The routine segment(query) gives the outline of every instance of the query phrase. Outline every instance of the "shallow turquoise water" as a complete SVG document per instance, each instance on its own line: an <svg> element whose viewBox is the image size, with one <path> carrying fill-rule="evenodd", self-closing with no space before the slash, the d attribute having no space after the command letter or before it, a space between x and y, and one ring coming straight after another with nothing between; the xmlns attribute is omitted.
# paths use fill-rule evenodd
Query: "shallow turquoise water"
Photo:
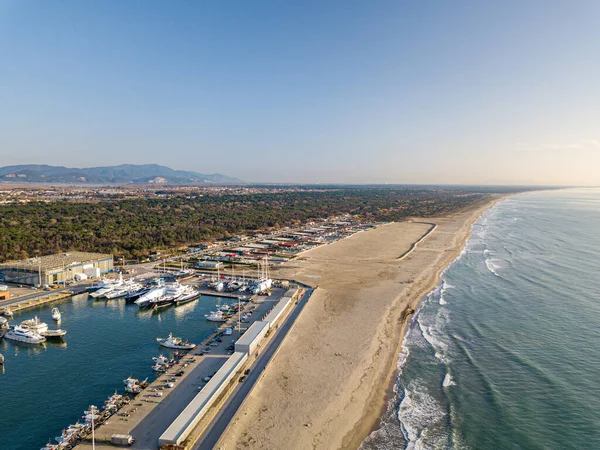
<svg viewBox="0 0 600 450"><path fill-rule="evenodd" d="M400 375L396 385L396 393L380 428L363 443L364 449L600 449L600 282L600 190L575 189L522 194L509 198L487 212L477 223L462 255L444 274L440 286L430 294L409 329L399 361Z"/></svg>
<svg viewBox="0 0 600 450"><path fill-rule="evenodd" d="M157 345L156 337L166 337L170 331L193 342L199 342L210 334L217 325L206 321L204 317L217 302L217 298L202 296L199 300L177 307L171 307L157 314L139 311L136 305L127 305L124 300L93 301L84 294L58 306L62 313L60 327L67 330L65 347L48 343L44 346L29 346L0 339L0 351L5 357L5 371L0 376L0 449L21 450L37 450L60 433L63 428L79 419L90 404L101 406L106 398L117 389L122 392L124 379L131 375L139 379L154 379L151 358L167 351ZM15 316L11 323L17 323L36 314L52 328L56 328L51 318L51 306L35 310L29 310Z"/></svg>

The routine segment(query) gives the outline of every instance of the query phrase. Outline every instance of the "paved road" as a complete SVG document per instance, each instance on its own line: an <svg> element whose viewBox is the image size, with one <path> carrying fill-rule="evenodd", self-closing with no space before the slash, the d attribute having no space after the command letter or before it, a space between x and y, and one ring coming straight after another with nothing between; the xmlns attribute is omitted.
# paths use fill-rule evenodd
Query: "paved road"
<svg viewBox="0 0 600 450"><path fill-rule="evenodd" d="M203 450L213 449L240 406L252 388L260 378L266 367L293 325L315 289L308 289L303 296L296 307L277 330L274 336L265 348L263 348L258 358L252 366L251 371L246 380L238 385L217 414L198 442L193 446L193 450Z"/></svg>
<svg viewBox="0 0 600 450"><path fill-rule="evenodd" d="M72 290L77 293L84 292L89 286L89 284L85 284L81 285L75 285L67 286L56 289L49 291L36 291L29 294L24 295L5 300L0 301L0 308L17 303L22 301L34 299L40 297L46 296L50 294L58 293L67 290Z"/></svg>

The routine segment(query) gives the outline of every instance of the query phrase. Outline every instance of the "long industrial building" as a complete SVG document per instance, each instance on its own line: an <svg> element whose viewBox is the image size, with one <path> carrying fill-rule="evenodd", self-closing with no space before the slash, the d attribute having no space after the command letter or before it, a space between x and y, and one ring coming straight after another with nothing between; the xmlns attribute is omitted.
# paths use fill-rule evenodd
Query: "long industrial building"
<svg viewBox="0 0 600 450"><path fill-rule="evenodd" d="M95 275L105 273L113 269L113 257L109 254L78 252L71 252L44 256L22 260L8 262L0 264L0 281L8 283L14 283L30 285L50 285L61 284L68 280L73 280L77 274Z"/></svg>

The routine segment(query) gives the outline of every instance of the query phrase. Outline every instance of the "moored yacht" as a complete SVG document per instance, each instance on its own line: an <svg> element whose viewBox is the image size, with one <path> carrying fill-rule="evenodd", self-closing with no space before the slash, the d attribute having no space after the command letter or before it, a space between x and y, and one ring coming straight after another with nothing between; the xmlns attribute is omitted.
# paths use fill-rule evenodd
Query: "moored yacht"
<svg viewBox="0 0 600 450"><path fill-rule="evenodd" d="M225 322L226 320L222 311L218 310L219 311L211 311L210 314L205 314L205 318L209 321L216 322Z"/></svg>
<svg viewBox="0 0 600 450"><path fill-rule="evenodd" d="M175 301L177 305L183 304L194 300L200 297L201 295L200 291L194 287L192 286L186 286L186 289L182 295L178 298Z"/></svg>
<svg viewBox="0 0 600 450"><path fill-rule="evenodd" d="M145 308L149 306L152 301L156 299L165 295L166 290L166 286L161 286L152 289L138 298L134 303L136 304L141 308Z"/></svg>
<svg viewBox="0 0 600 450"><path fill-rule="evenodd" d="M58 322L59 321L60 321L62 316L58 308L54 307L51 312L52 314L52 319Z"/></svg>
<svg viewBox="0 0 600 450"><path fill-rule="evenodd" d="M19 342L30 344L39 344L45 342L46 338L32 331L23 328L18 326L16 326L8 331L4 337L7 339Z"/></svg>
<svg viewBox="0 0 600 450"><path fill-rule="evenodd" d="M11 309L8 306L4 308L3 314L5 317L12 318L14 314L13 313Z"/></svg>
<svg viewBox="0 0 600 450"><path fill-rule="evenodd" d="M20 325L20 327L33 332L39 334L48 330L48 325L44 322L40 321L36 315L33 319L24 320Z"/></svg>
<svg viewBox="0 0 600 450"><path fill-rule="evenodd" d="M167 338L157 338L157 340L160 344L162 346L169 348L183 350L189 350L193 349L197 345L189 343L186 339L185 343L181 338L172 336L171 332Z"/></svg>

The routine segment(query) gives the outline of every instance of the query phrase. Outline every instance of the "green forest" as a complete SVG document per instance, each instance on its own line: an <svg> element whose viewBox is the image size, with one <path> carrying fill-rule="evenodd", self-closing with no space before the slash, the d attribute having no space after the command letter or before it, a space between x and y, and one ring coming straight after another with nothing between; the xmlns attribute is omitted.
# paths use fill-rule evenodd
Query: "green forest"
<svg viewBox="0 0 600 450"><path fill-rule="evenodd" d="M0 259L4 261L73 250L106 252L131 258L141 258L155 250L196 243L212 239L227 238L240 233L277 228L344 213L359 215L364 221L395 221L411 216L431 216L444 214L480 200L488 194L458 189L364 188L333 188L316 191L304 191L240 195L180 195L168 199L150 198L85 203L64 201L5 204L0 207Z"/></svg>

